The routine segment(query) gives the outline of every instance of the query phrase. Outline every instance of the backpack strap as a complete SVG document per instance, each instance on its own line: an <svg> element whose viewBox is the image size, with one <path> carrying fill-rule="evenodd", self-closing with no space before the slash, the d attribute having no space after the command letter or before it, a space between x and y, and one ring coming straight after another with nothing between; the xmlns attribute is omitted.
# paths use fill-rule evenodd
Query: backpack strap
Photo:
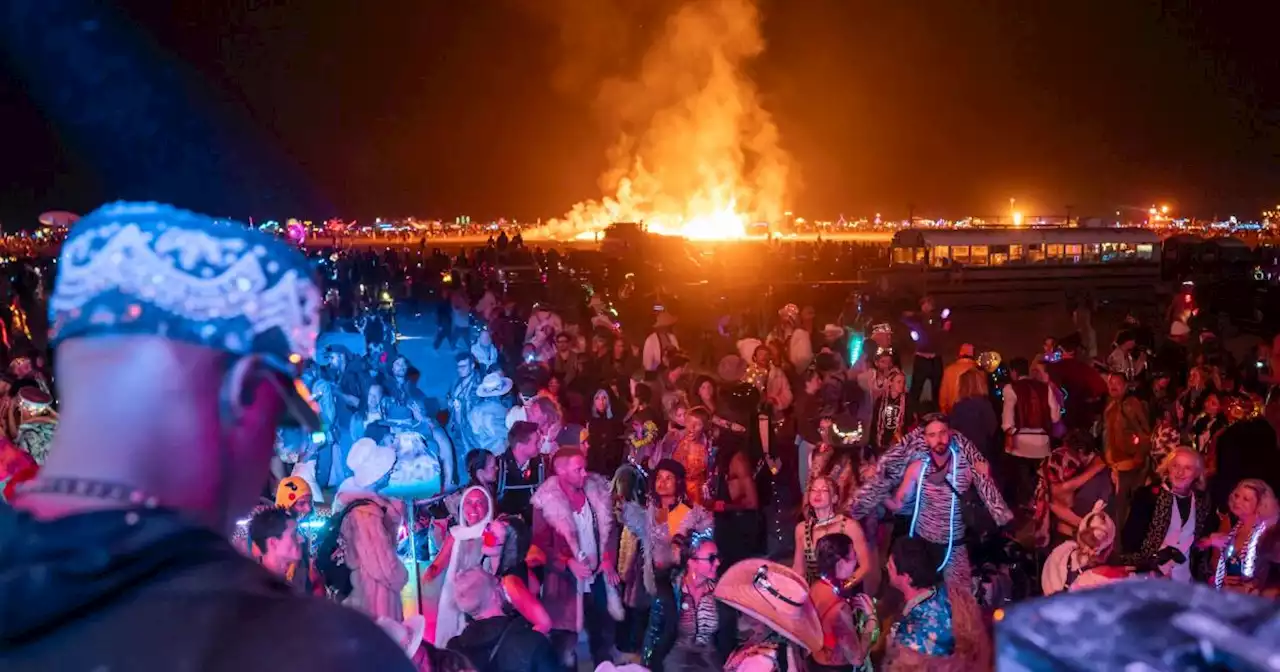
<svg viewBox="0 0 1280 672"><path fill-rule="evenodd" d="M508 634L516 623L518 618L513 616L504 627L497 642L491 652L488 658L488 663L492 664L500 650Z"/></svg>

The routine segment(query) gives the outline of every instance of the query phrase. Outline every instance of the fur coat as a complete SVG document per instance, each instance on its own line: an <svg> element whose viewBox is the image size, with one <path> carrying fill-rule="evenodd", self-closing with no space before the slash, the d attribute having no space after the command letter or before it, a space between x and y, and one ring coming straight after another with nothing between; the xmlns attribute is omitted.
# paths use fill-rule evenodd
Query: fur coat
<svg viewBox="0 0 1280 672"><path fill-rule="evenodd" d="M547 565L542 591L542 602L551 618L553 629L578 631L582 629L582 596L577 579L568 567L568 560L576 558L580 550L573 509L556 475L552 475L537 489L531 500L533 511L533 546L545 556ZM610 485L603 476L588 473L584 486L587 504L593 512L596 525L596 544L601 565L614 562L617 539ZM621 602L615 587L609 586L607 592L610 615L617 621L624 617Z"/></svg>
<svg viewBox="0 0 1280 672"><path fill-rule="evenodd" d="M346 562L351 571L353 591L344 604L368 615L372 618L386 617L398 622L403 619L403 607L401 603L401 592L408 580L407 570L396 554L396 535L403 518L403 508L398 501L371 497L374 503L362 505L350 512L343 520L341 532L346 554Z"/></svg>
<svg viewBox="0 0 1280 672"><path fill-rule="evenodd" d="M654 503L644 508L630 501L623 506L622 515L623 523L629 531L637 537L642 553L634 559L642 563L639 574L643 580L643 587L648 596L656 595L655 566L668 567L675 561L670 547L672 535L666 522L658 523ZM680 523L676 533L687 537L694 532L709 532L713 527L713 519L710 513L698 505L693 505Z"/></svg>

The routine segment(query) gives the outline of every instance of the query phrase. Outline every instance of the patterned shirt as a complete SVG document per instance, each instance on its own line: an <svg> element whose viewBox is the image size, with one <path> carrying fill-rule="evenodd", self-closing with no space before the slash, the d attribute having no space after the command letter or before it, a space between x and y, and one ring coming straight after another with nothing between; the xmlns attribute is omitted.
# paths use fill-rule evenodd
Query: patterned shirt
<svg viewBox="0 0 1280 672"><path fill-rule="evenodd" d="M902 618L892 626L890 637L895 644L915 651L923 655L940 657L952 655L955 650L955 639L952 629L952 617L951 606L944 585L940 585L929 592L918 596L905 605Z"/></svg>
<svg viewBox="0 0 1280 672"><path fill-rule="evenodd" d="M714 636L719 626L717 604L714 594L714 582L710 585L695 605L692 594L685 589L683 577L679 577L677 584L679 588L677 597L681 602L679 606L678 637L677 643L705 646L712 644Z"/></svg>
<svg viewBox="0 0 1280 672"><path fill-rule="evenodd" d="M1052 516L1051 508L1053 487L1073 478L1080 473L1085 464L1084 457L1064 446L1054 450L1041 466L1035 493L1034 533L1038 547L1045 548L1049 545L1052 534L1051 526Z"/></svg>
<svg viewBox="0 0 1280 672"><path fill-rule="evenodd" d="M875 476L859 490L852 507L852 517L860 521L871 515L899 484L911 463L924 461L922 499L916 530L920 537L930 542L942 544L963 539L966 531L963 520L961 500L971 486L975 487L997 525L1005 525L1013 517L991 476L988 462L966 437L956 432L951 435L951 460L959 460L955 465L955 484L950 483L952 467L949 463L940 468L946 474L939 474L924 438L924 428L917 428L882 456L877 463ZM916 490L914 486L909 489L901 511L910 516L915 509ZM952 497L956 498L956 506L952 506Z"/></svg>

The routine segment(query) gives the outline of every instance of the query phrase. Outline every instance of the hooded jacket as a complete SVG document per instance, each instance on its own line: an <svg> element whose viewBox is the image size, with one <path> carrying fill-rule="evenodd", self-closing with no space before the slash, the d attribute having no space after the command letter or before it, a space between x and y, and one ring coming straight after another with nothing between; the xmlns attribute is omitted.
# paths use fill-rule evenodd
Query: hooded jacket
<svg viewBox="0 0 1280 672"><path fill-rule="evenodd" d="M478 672L560 672L563 668L547 637L537 632L519 615L505 615L471 622L463 631L449 641L448 648L466 656Z"/></svg>
<svg viewBox="0 0 1280 672"><path fill-rule="evenodd" d="M103 510L44 521L0 504L0 668L8 672L59 670L200 670L204 672L294 669L320 670L413 670L407 656L371 621L354 611L313 598L300 596L258 564L237 552L227 540L169 510Z"/></svg>

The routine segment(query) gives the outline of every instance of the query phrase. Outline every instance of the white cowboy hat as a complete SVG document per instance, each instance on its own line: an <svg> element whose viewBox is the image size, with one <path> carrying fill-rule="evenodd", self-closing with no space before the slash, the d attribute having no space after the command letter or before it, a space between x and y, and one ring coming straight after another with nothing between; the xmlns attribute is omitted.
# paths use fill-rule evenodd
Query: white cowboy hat
<svg viewBox="0 0 1280 672"><path fill-rule="evenodd" d="M493 372L486 375L476 389L475 395L482 398L497 397L505 395L512 389L512 380L497 372Z"/></svg>
<svg viewBox="0 0 1280 672"><path fill-rule="evenodd" d="M842 337L845 332L844 328L833 324L826 324L823 329L822 332L824 336L829 339L836 339Z"/></svg>
<svg viewBox="0 0 1280 672"><path fill-rule="evenodd" d="M637 664L630 664L616 665L610 661L605 661L595 668L595 672L649 672L649 669Z"/></svg>
<svg viewBox="0 0 1280 672"><path fill-rule="evenodd" d="M422 615L414 615L409 617L403 622L399 622L387 617L379 617L376 622L391 639L396 642L410 659L414 657L421 645L425 634L426 620Z"/></svg>
<svg viewBox="0 0 1280 672"><path fill-rule="evenodd" d="M761 559L747 559L734 564L724 574L715 588L715 597L740 612L760 621L790 641L811 652L821 650L823 646L823 632L819 616L809 596L808 588L804 580L791 569L777 563Z"/></svg>
<svg viewBox="0 0 1280 672"><path fill-rule="evenodd" d="M358 440L351 446L346 460L347 466L354 472L350 480L357 488L368 488L384 477L395 466L396 454L392 448L380 445L370 438L365 437Z"/></svg>
<svg viewBox="0 0 1280 672"><path fill-rule="evenodd" d="M757 349L765 344L760 339L754 338L745 338L740 340L736 344L738 354L745 362L750 363L754 361L754 355Z"/></svg>

